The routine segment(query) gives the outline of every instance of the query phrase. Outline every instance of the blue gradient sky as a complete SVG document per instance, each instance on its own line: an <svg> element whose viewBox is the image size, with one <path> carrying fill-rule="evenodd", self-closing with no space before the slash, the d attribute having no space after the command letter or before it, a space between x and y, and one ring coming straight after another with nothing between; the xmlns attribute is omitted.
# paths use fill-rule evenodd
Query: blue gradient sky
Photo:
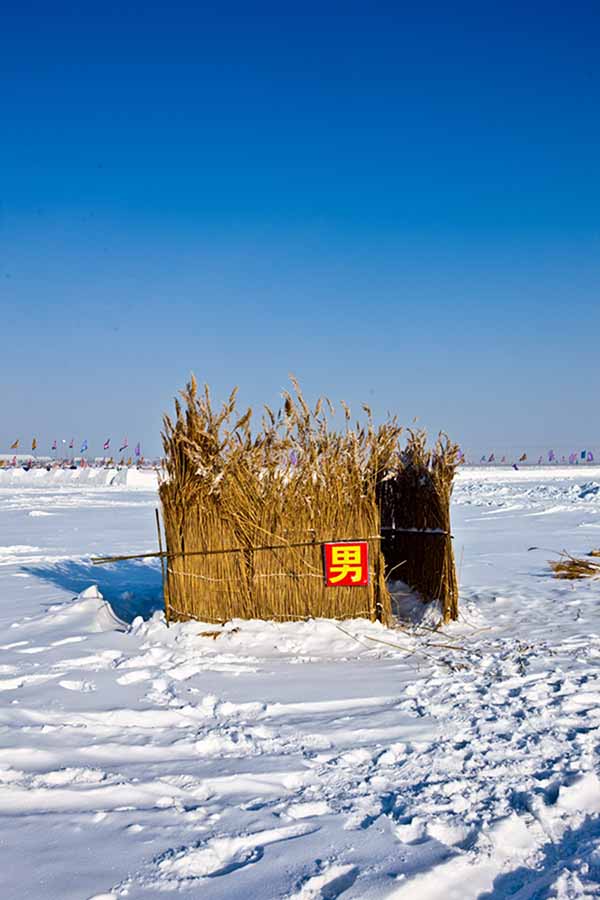
<svg viewBox="0 0 600 900"><path fill-rule="evenodd" d="M432 4L404 11L399 4L216 4L200 9L178 5L20 4L4 12L0 38L2 137L0 141L0 263L2 411L0 451L13 439L88 438L92 451L108 436L141 440L147 453L158 452L161 415L192 369L221 398L238 383L242 401L275 403L290 370L300 378L310 399L322 391L357 405L365 399L381 417L390 409L404 421L445 429L475 453L512 447L600 446L598 341L600 332L600 14L593 4Z"/></svg>

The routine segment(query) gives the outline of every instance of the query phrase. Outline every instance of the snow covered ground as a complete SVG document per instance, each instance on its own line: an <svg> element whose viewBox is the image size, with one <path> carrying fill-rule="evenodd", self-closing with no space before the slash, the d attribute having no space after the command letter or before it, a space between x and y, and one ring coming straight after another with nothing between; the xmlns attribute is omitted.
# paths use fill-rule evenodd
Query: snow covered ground
<svg viewBox="0 0 600 900"><path fill-rule="evenodd" d="M89 555L156 549L153 473L75 477L76 473L0 473L0 863L2 900L104 900L164 897L285 900L396 898L400 900L600 897L600 583L551 580L546 562L552 549L583 553L600 544L600 467L536 470L466 469L459 474L454 506L455 549L461 575L463 620L441 632L389 630L367 622L229 623L215 640L214 626L191 623L166 628L160 612L160 570L150 562L92 568Z"/></svg>

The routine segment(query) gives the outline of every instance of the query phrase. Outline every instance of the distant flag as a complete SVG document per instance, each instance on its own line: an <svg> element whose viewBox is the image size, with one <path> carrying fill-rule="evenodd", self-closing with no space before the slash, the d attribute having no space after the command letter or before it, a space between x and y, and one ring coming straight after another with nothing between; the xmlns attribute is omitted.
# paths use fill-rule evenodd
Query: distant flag
<svg viewBox="0 0 600 900"><path fill-rule="evenodd" d="M12 466L16 466L17 464L17 462L16 455L14 455L12 460L11 463Z"/></svg>
<svg viewBox="0 0 600 900"><path fill-rule="evenodd" d="M52 451L56 451L57 447L57 441L55 438L50 449L54 450Z"/></svg>
<svg viewBox="0 0 600 900"><path fill-rule="evenodd" d="M576 460L577 457L575 452L572 452L569 456L569 464L573 464L577 461Z"/></svg>
<svg viewBox="0 0 600 900"><path fill-rule="evenodd" d="M580 455L580 459L583 460L585 460L587 456L587 452L586 450L582 450Z"/></svg>
<svg viewBox="0 0 600 900"><path fill-rule="evenodd" d="M103 448L105 451L109 449L110 443L110 438L106 440L103 445Z"/></svg>
<svg viewBox="0 0 600 900"><path fill-rule="evenodd" d="M538 465L542 465L543 460L543 456L540 455L538 459Z"/></svg>
<svg viewBox="0 0 600 900"><path fill-rule="evenodd" d="M119 448L119 449L120 454L122 452L126 449L128 448L128 440L125 436L123 445Z"/></svg>
<svg viewBox="0 0 600 900"><path fill-rule="evenodd" d="M561 457L561 461L563 464L566 463L566 457L564 455Z"/></svg>
<svg viewBox="0 0 600 900"><path fill-rule="evenodd" d="M482 462L486 462L487 461L485 455L482 456L480 461Z"/></svg>
<svg viewBox="0 0 600 900"><path fill-rule="evenodd" d="M35 437L34 437L32 441L32 447L31 445L32 452L36 450L37 446L37 441Z"/></svg>
<svg viewBox="0 0 600 900"><path fill-rule="evenodd" d="M141 455L141 446L139 441L134 448L134 452L136 457L140 457Z"/></svg>
<svg viewBox="0 0 600 900"><path fill-rule="evenodd" d="M71 438L70 442L69 443L69 449L73 449L74 447L74 438Z"/></svg>
<svg viewBox="0 0 600 900"><path fill-rule="evenodd" d="M523 453L519 459L519 462L523 462L527 461L527 454L525 453Z"/></svg>
<svg viewBox="0 0 600 900"><path fill-rule="evenodd" d="M515 463L513 463L513 469L518 471L518 465Z"/></svg>
<svg viewBox="0 0 600 900"><path fill-rule="evenodd" d="M492 452L489 457L488 460L489 463L495 462L495 454Z"/></svg>
<svg viewBox="0 0 600 900"><path fill-rule="evenodd" d="M84 440L82 443L80 452L82 453L88 450L88 443L87 439L84 439Z"/></svg>
<svg viewBox="0 0 600 900"><path fill-rule="evenodd" d="M10 449L18 449L19 445L19 439L17 439L10 445Z"/></svg>
<svg viewBox="0 0 600 900"><path fill-rule="evenodd" d="M548 461L551 462L555 461L556 458L554 450L550 450L548 454Z"/></svg>
<svg viewBox="0 0 600 900"><path fill-rule="evenodd" d="M502 464L506 463L507 459L506 460L506 456L502 456L501 461Z"/></svg>
<svg viewBox="0 0 600 900"><path fill-rule="evenodd" d="M594 461L594 457L592 452L590 451L588 451L587 456L587 460L588 462L592 462Z"/></svg>

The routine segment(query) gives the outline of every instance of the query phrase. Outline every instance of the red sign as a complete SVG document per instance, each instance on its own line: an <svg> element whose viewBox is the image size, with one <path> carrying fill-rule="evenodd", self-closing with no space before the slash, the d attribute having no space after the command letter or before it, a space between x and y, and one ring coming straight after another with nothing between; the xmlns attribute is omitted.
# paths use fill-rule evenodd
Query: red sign
<svg viewBox="0 0 600 900"><path fill-rule="evenodd" d="M324 543L324 559L326 586L367 586L369 582L369 572L368 541L346 541L344 542Z"/></svg>

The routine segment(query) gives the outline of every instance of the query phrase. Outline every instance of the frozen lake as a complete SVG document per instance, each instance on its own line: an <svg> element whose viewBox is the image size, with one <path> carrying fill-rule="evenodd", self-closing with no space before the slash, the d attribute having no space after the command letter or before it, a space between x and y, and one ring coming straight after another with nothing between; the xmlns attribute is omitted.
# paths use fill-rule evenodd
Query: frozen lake
<svg viewBox="0 0 600 900"><path fill-rule="evenodd" d="M0 472L0 847L3 900L72 900L163 897L286 900L405 898L590 898L600 894L600 788L597 749L600 744L600 582L556 582L546 563L554 549L582 554L600 545L600 467L548 469L469 469L459 472L453 511L455 550L461 578L461 621L436 633L389 630L368 622L232 623L216 641L199 633L215 626L188 623L167 629L162 618L160 570L154 562L92 567L90 555L156 550L154 476L87 476ZM93 584L128 626L119 626Z"/></svg>

